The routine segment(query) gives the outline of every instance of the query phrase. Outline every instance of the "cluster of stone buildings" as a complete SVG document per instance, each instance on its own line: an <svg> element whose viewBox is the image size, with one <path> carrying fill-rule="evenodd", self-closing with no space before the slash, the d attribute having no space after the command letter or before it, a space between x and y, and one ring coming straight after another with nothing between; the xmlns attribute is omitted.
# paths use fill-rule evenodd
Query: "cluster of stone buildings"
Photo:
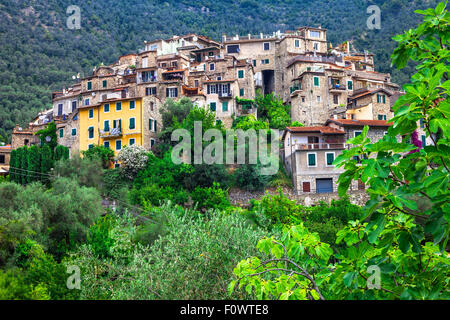
<svg viewBox="0 0 450 320"><path fill-rule="evenodd" d="M334 48L327 41L327 29L303 27L294 31L278 32L269 35L223 36L221 43L203 36L191 34L146 42L139 52L122 56L112 65L95 67L92 75L79 79L69 88L53 93L53 108L42 113L25 129L18 126L13 131L12 148L40 143L34 133L51 121L55 121L58 129L58 142L68 147L71 153L87 150L95 145L105 145L117 153L126 145L138 144L149 150L158 142L158 133L161 129L160 107L169 99L177 100L187 96L195 105L215 111L216 119L229 128L234 117L257 112L241 102L254 98L258 89L264 94L273 93L280 96L286 104L290 104L292 121L298 121L306 126L301 128L287 128L283 136L284 147L282 156L289 171L292 175L297 192L328 192L331 178L331 189L335 188L337 172L330 164L332 153L335 158L345 147L346 139L361 130L363 124L368 124L374 132L386 132L392 113L391 107L399 92L399 87L390 81L390 75L375 72L373 54L355 52L348 42Z"/></svg>

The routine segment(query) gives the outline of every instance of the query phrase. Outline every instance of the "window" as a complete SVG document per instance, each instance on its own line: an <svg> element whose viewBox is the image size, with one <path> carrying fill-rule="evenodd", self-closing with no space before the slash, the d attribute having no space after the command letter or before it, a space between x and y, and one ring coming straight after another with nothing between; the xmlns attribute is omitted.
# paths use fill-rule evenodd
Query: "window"
<svg viewBox="0 0 450 320"><path fill-rule="evenodd" d="M144 90L146 90L145 92L147 93L144 93L148 96L149 95L156 95L156 87L149 87Z"/></svg>
<svg viewBox="0 0 450 320"><path fill-rule="evenodd" d="M270 43L267 42L263 44L264 50L266 51L270 50Z"/></svg>
<svg viewBox="0 0 450 320"><path fill-rule="evenodd" d="M88 128L88 135L89 139L93 139L94 137L94 127L92 126Z"/></svg>
<svg viewBox="0 0 450 320"><path fill-rule="evenodd" d="M339 104L339 96L337 95L333 95L333 103L335 104Z"/></svg>
<svg viewBox="0 0 450 320"><path fill-rule="evenodd" d="M212 111L216 111L216 102L211 102L210 105L210 110Z"/></svg>
<svg viewBox="0 0 450 320"><path fill-rule="evenodd" d="M134 138L130 138L129 141L129 146L131 146L135 144L135 139Z"/></svg>
<svg viewBox="0 0 450 320"><path fill-rule="evenodd" d="M93 109L89 109L88 114L89 119L95 118L94 117L94 110Z"/></svg>
<svg viewBox="0 0 450 320"><path fill-rule="evenodd" d="M155 143L155 140L154 139L150 139L150 146L152 149Z"/></svg>
<svg viewBox="0 0 450 320"><path fill-rule="evenodd" d="M321 101L321 96L317 96L317 102L320 103Z"/></svg>
<svg viewBox="0 0 450 320"><path fill-rule="evenodd" d="M150 111L154 111L154 102L150 102L149 107L150 105Z"/></svg>
<svg viewBox="0 0 450 320"><path fill-rule="evenodd" d="M59 137L62 138L64 137L64 130L62 127L59 131Z"/></svg>
<svg viewBox="0 0 450 320"><path fill-rule="evenodd" d="M362 131L354 131L354 137L356 137L362 134Z"/></svg>
<svg viewBox="0 0 450 320"><path fill-rule="evenodd" d="M104 132L109 132L110 130L110 124L109 120L105 120L104 123Z"/></svg>
<svg viewBox="0 0 450 320"><path fill-rule="evenodd" d="M310 182L303 182L303 192L310 192Z"/></svg>
<svg viewBox="0 0 450 320"><path fill-rule="evenodd" d="M122 146L121 140L116 140L115 144L115 148L117 151L121 150Z"/></svg>
<svg viewBox="0 0 450 320"><path fill-rule="evenodd" d="M309 31L310 37L315 38L320 38L321 36L321 32L319 31L313 31L311 30Z"/></svg>
<svg viewBox="0 0 450 320"><path fill-rule="evenodd" d="M92 90L92 82L90 81L88 82L87 83L87 90Z"/></svg>
<svg viewBox="0 0 450 320"><path fill-rule="evenodd" d="M199 86L199 80L195 80L194 83L194 87L198 88Z"/></svg>
<svg viewBox="0 0 450 320"><path fill-rule="evenodd" d="M178 96L178 88L174 87L176 88L166 88L166 97L170 98L174 98Z"/></svg>
<svg viewBox="0 0 450 320"><path fill-rule="evenodd" d="M77 132L77 129L76 128L72 128L71 133L72 136L76 136Z"/></svg>
<svg viewBox="0 0 450 320"><path fill-rule="evenodd" d="M243 95L244 97L245 91L242 87L240 90L240 94L241 98Z"/></svg>
<svg viewBox="0 0 450 320"><path fill-rule="evenodd" d="M308 153L307 158L308 156L308 167L316 167L316 153Z"/></svg>
<svg viewBox="0 0 450 320"><path fill-rule="evenodd" d="M386 120L387 119L386 115L379 114L378 116L378 120Z"/></svg>
<svg viewBox="0 0 450 320"><path fill-rule="evenodd" d="M347 81L347 84L348 90L353 90L353 81Z"/></svg>
<svg viewBox="0 0 450 320"><path fill-rule="evenodd" d="M313 45L313 50L315 51L319 51L320 45L318 42L314 42Z"/></svg>
<svg viewBox="0 0 450 320"><path fill-rule="evenodd" d="M228 45L227 48L227 53L239 53L240 51L240 46L238 45Z"/></svg>
<svg viewBox="0 0 450 320"><path fill-rule="evenodd" d="M209 58L210 57L214 56L214 52L212 51L211 50L208 54Z"/></svg>
<svg viewBox="0 0 450 320"><path fill-rule="evenodd" d="M135 129L135 118L133 117L134 118L130 118L129 121L129 129L131 130Z"/></svg>
<svg viewBox="0 0 450 320"><path fill-rule="evenodd" d="M295 41L295 48L299 48L300 46L300 42L297 38Z"/></svg>
<svg viewBox="0 0 450 320"><path fill-rule="evenodd" d="M150 118L149 121L149 130L155 132L157 131L157 121L153 119Z"/></svg>
<svg viewBox="0 0 450 320"><path fill-rule="evenodd" d="M84 105L87 106L91 105L90 104L90 99L85 99L84 101Z"/></svg>
<svg viewBox="0 0 450 320"><path fill-rule="evenodd" d="M319 87L320 86L319 77L314 77L314 85L315 87Z"/></svg>
<svg viewBox="0 0 450 320"><path fill-rule="evenodd" d="M109 141L105 141L104 143L104 147L108 148L109 150L110 146L110 142Z"/></svg>
<svg viewBox="0 0 450 320"><path fill-rule="evenodd" d="M334 153L326 153L326 166L332 166L334 161L335 155Z"/></svg>
<svg viewBox="0 0 450 320"><path fill-rule="evenodd" d="M110 105L109 104L105 104L104 107L104 113L108 113L110 110Z"/></svg>
<svg viewBox="0 0 450 320"><path fill-rule="evenodd" d="M422 147L425 147L426 145L426 136L425 135L421 135L422 145Z"/></svg>
<svg viewBox="0 0 450 320"><path fill-rule="evenodd" d="M222 112L227 112L228 110L228 102L226 101L224 102L222 102Z"/></svg>
<svg viewBox="0 0 450 320"><path fill-rule="evenodd" d="M257 60L253 60L253 66L256 67L257 65Z"/></svg>
<svg viewBox="0 0 450 320"><path fill-rule="evenodd" d="M63 112L63 104L58 104L58 116L61 116Z"/></svg>
<svg viewBox="0 0 450 320"><path fill-rule="evenodd" d="M212 62L209 66L210 71L214 71L215 69L215 64L213 63Z"/></svg>
<svg viewBox="0 0 450 320"><path fill-rule="evenodd" d="M305 103L305 96L302 96L301 99L302 103Z"/></svg>
<svg viewBox="0 0 450 320"><path fill-rule="evenodd" d="M215 84L213 85L207 85L207 93L210 94L216 94L217 92L217 85Z"/></svg>
<svg viewBox="0 0 450 320"><path fill-rule="evenodd" d="M122 103L121 102L117 102L116 105L116 111L121 111L122 109Z"/></svg>
<svg viewBox="0 0 450 320"><path fill-rule="evenodd" d="M268 59L264 59L266 60L261 60L261 64L265 65L263 64L269 64L270 62L270 60Z"/></svg>
<svg viewBox="0 0 450 320"><path fill-rule="evenodd" d="M72 112L74 112L76 110L77 106L77 101L72 101Z"/></svg>
<svg viewBox="0 0 450 320"><path fill-rule="evenodd" d="M135 109L135 102L136 101L132 100L130 101L129 102L129 109L131 110Z"/></svg>
<svg viewBox="0 0 450 320"><path fill-rule="evenodd" d="M120 168L120 163L115 163L114 166L116 168Z"/></svg>
<svg viewBox="0 0 450 320"><path fill-rule="evenodd" d="M239 70L238 73L238 78L242 79L243 77L244 79L244 70Z"/></svg>
<svg viewBox="0 0 450 320"><path fill-rule="evenodd" d="M386 96L384 95L382 95L382 100L384 105L386 102Z"/></svg>
<svg viewBox="0 0 450 320"><path fill-rule="evenodd" d="M102 87L105 88L107 87L107 80L103 80L102 83Z"/></svg>
<svg viewBox="0 0 450 320"><path fill-rule="evenodd" d="M95 146L93 144L89 144L88 147L88 149L91 149Z"/></svg>
<svg viewBox="0 0 450 320"><path fill-rule="evenodd" d="M0 155L0 163L3 164L5 163L5 155Z"/></svg>

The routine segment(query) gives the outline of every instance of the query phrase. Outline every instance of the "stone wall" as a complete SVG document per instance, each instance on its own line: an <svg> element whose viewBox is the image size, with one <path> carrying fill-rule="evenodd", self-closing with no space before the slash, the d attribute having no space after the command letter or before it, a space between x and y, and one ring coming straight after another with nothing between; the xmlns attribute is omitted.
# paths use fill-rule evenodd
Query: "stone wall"
<svg viewBox="0 0 450 320"><path fill-rule="evenodd" d="M322 201L330 204L332 199L336 200L340 199L339 195L335 193L317 194L315 193L299 195L295 194L292 188L283 188L283 194L292 200L297 200L298 203L307 206L312 206ZM279 194L276 188L270 188L265 190L266 191L253 192L237 189L230 189L229 194L230 201L233 205L237 205L243 207L248 207L250 199L260 200L267 193L274 195ZM362 206L369 200L369 196L363 191L349 191L347 194L351 203Z"/></svg>

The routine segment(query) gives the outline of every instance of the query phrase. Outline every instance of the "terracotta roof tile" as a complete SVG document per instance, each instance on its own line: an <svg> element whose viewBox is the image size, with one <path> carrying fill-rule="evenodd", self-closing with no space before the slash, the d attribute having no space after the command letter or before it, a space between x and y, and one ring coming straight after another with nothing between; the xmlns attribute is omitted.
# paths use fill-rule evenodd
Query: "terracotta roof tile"
<svg viewBox="0 0 450 320"><path fill-rule="evenodd" d="M342 119L329 119L331 120L327 120L327 124L331 122L339 125L346 126L363 126L367 125L370 126L374 126L387 127L392 125L394 123L383 120L362 120Z"/></svg>

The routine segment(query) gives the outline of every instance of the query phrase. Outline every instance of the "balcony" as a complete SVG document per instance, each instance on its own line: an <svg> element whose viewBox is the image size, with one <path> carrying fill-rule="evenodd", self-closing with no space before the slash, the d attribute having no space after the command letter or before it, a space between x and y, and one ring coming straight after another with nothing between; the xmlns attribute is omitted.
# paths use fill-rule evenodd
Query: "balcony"
<svg viewBox="0 0 450 320"><path fill-rule="evenodd" d="M313 143L311 144L294 144L293 147L294 150L326 150L341 149L345 149L345 144L343 143Z"/></svg>
<svg viewBox="0 0 450 320"><path fill-rule="evenodd" d="M330 92L341 92L346 90L346 86L345 85L335 84L331 84L330 88Z"/></svg>
<svg viewBox="0 0 450 320"><path fill-rule="evenodd" d="M219 91L218 94L219 99L230 99L234 96L233 95L232 91L225 92Z"/></svg>
<svg viewBox="0 0 450 320"><path fill-rule="evenodd" d="M120 137L123 135L121 126L120 128L111 128L110 131L107 131L99 130L99 134L100 138L107 139L115 138Z"/></svg>

